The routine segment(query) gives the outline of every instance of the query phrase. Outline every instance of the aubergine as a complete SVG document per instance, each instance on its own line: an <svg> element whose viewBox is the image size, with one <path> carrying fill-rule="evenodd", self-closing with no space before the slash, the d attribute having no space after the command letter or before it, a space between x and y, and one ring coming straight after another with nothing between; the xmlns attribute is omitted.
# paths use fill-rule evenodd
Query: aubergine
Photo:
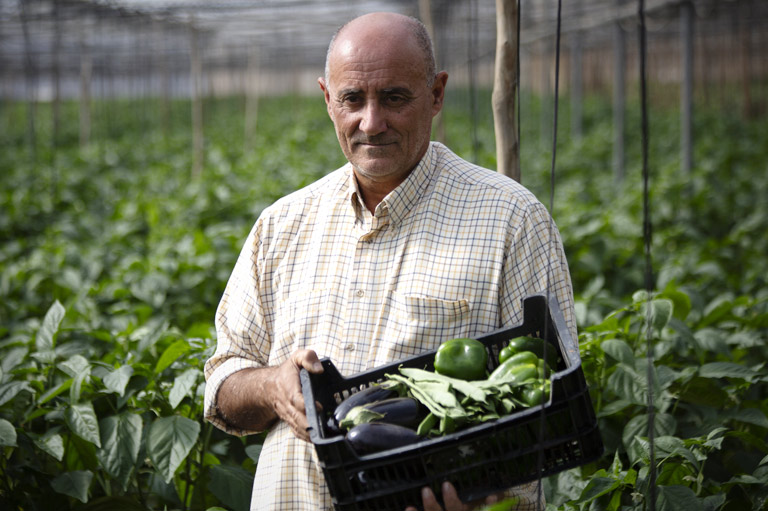
<svg viewBox="0 0 768 511"><path fill-rule="evenodd" d="M355 407L394 397L398 394L395 389L377 385L373 385L369 387L351 395L339 404L334 411L333 415L337 423L344 419L348 412Z"/></svg>
<svg viewBox="0 0 768 511"><path fill-rule="evenodd" d="M383 400L397 396L397 391L393 388L389 388L379 385L373 385L364 389L349 396L337 406L327 422L328 429L334 433L340 433L339 423L345 418L347 414L352 408L374 402Z"/></svg>
<svg viewBox="0 0 768 511"><path fill-rule="evenodd" d="M417 400L407 397L395 397L362 405L352 408L338 425L342 429L349 429L359 424L369 422L382 422L399 425L415 429L423 419L426 414L424 409Z"/></svg>
<svg viewBox="0 0 768 511"><path fill-rule="evenodd" d="M389 449L401 447L415 443L422 439L414 430L400 425L381 422L372 422L358 425L349 430L346 436L346 439L354 450L359 454L367 454Z"/></svg>

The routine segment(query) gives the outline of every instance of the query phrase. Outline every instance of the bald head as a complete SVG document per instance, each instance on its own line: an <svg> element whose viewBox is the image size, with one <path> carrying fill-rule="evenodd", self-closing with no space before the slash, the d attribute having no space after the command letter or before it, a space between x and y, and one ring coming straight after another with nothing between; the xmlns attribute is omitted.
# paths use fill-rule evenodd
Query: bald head
<svg viewBox="0 0 768 511"><path fill-rule="evenodd" d="M352 20L341 26L332 37L326 54L325 71L325 80L329 83L331 62L338 48L344 47L343 51L354 51L355 46L366 43L388 45L398 49L411 44L419 51L413 56L423 62L428 87L432 87L436 73L436 66L432 43L426 27L418 19L400 14L387 12L379 12L363 15Z"/></svg>

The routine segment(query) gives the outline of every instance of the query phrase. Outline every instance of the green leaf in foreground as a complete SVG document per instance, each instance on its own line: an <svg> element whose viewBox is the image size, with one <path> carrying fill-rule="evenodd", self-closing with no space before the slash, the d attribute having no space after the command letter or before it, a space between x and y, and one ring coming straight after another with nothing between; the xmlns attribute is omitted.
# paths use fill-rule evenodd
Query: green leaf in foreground
<svg viewBox="0 0 768 511"><path fill-rule="evenodd" d="M47 432L46 434L34 440L36 446L53 457L58 461L62 461L64 454L64 446L62 438L60 434Z"/></svg>
<svg viewBox="0 0 768 511"><path fill-rule="evenodd" d="M670 486L660 486L657 488L658 494L656 501L656 507L657 511L676 511L680 510L693 511L703 510L703 504L696 496L694 492L688 487L676 485Z"/></svg>
<svg viewBox="0 0 768 511"><path fill-rule="evenodd" d="M211 479L207 487L222 503L235 510L247 510L249 507L253 482L253 475L240 467L227 465L217 465L211 467L210 472Z"/></svg>
<svg viewBox="0 0 768 511"><path fill-rule="evenodd" d="M174 410L189 393L194 386L200 373L200 369L192 368L175 377L173 385L169 393L169 402Z"/></svg>
<svg viewBox="0 0 768 511"><path fill-rule="evenodd" d="M0 446L16 447L17 436L16 431L13 425L8 421L4 419L0 419Z"/></svg>
<svg viewBox="0 0 768 511"><path fill-rule="evenodd" d="M138 456L141 441L142 425L142 420L140 416L132 413L125 412L105 418L100 421L100 432L103 443L103 447L97 453L100 462L106 471L119 482L123 489L126 489L134 466Z"/></svg>
<svg viewBox="0 0 768 511"><path fill-rule="evenodd" d="M187 418L179 416L171 416L157 419L150 427L147 437L147 451L152 462L167 484L172 478L174 473L189 453L196 441L200 431L200 423Z"/></svg>
<svg viewBox="0 0 768 511"><path fill-rule="evenodd" d="M11 400L20 392L24 390L34 393L32 388L27 381L12 381L7 383L0 385L0 406Z"/></svg>
<svg viewBox="0 0 768 511"><path fill-rule="evenodd" d="M73 497L84 503L88 501L88 491L93 475L90 471L74 471L70 472L66 472L58 476L51 481L51 485L56 492Z"/></svg>
<svg viewBox="0 0 768 511"><path fill-rule="evenodd" d="M741 378L749 381L756 376L756 372L747 366L730 362L713 362L711 363L705 364L700 368L699 373L702 377L713 378Z"/></svg>
<svg viewBox="0 0 768 511"><path fill-rule="evenodd" d="M183 354L190 350L190 344L185 340L178 340L172 344L163 352L158 361L155 368L155 373L159 373L166 369Z"/></svg>
<svg viewBox="0 0 768 511"><path fill-rule="evenodd" d="M125 393L125 389L133 373L133 367L128 364L116 369L104 377L103 380L105 387L108 391L115 393L122 397Z"/></svg>
<svg viewBox="0 0 768 511"><path fill-rule="evenodd" d="M51 350L54 346L54 337L65 314L65 309L57 299L47 311L42 324L36 335L35 342L36 349L39 351L46 351Z"/></svg>
<svg viewBox="0 0 768 511"><path fill-rule="evenodd" d="M65 410L65 420L71 431L81 438L92 443L98 447L101 447L98 422L92 403L89 402L72 405Z"/></svg>

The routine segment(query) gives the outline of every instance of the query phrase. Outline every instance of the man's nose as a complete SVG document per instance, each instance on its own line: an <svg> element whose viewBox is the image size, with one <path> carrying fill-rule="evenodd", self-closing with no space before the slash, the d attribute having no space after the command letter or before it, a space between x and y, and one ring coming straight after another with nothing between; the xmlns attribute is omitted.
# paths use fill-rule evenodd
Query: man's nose
<svg viewBox="0 0 768 511"><path fill-rule="evenodd" d="M382 133L387 130L387 122L385 112L379 102L375 100L367 102L361 113L362 117L360 121L359 129L370 136Z"/></svg>

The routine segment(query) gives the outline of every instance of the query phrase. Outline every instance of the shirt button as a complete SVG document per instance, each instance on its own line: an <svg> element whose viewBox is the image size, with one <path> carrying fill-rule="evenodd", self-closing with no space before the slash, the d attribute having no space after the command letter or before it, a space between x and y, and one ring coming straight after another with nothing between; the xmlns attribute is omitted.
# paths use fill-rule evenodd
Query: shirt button
<svg viewBox="0 0 768 511"><path fill-rule="evenodd" d="M350 351L354 351L355 349L355 348L354 344L350 343L349 343L344 346L344 348L345 350Z"/></svg>
<svg viewBox="0 0 768 511"><path fill-rule="evenodd" d="M358 297L363 297L364 295L364 291L360 289L356 291L355 294Z"/></svg>

